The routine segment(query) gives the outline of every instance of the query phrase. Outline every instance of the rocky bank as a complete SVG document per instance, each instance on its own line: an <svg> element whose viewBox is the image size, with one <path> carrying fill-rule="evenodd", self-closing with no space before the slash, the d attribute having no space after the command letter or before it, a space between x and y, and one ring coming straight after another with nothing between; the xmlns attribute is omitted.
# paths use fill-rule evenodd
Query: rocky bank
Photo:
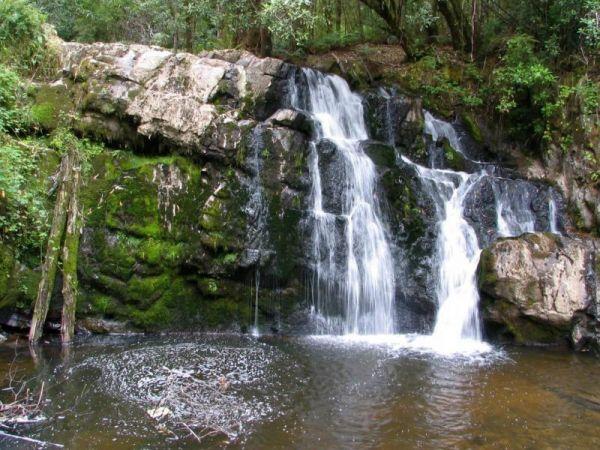
<svg viewBox="0 0 600 450"><path fill-rule="evenodd" d="M245 330L253 323L255 291L259 289L259 321L274 331L307 332L311 264L307 244L310 234L307 228L311 186L309 174L309 145L313 124L302 112L291 110L287 94L297 78L297 67L273 58L261 59L241 50L218 51L195 55L141 45L61 43L62 70L54 82L35 85L35 107L46 131L52 131L66 115L79 135L106 143L106 149L94 157L82 192L86 220L79 255L80 290L77 310L81 329L98 332L223 329ZM483 244L492 246L483 253L480 271L484 315L490 331L527 343L555 342L569 336L577 349L598 341L597 241L537 234L497 242L495 195L519 197L524 191L533 211L536 231L546 229L550 219L546 204L555 197L563 232L568 223L564 198L546 183L521 180L517 172L490 165L498 181L484 181L474 188L464 213ZM369 89L363 93L371 140L364 143L366 152L376 163L396 265L398 317L402 331L430 331L436 308L432 259L436 234L436 208L412 165L401 160L400 154L423 164L435 159L440 166L455 170L475 171L492 153L473 136L473 125L454 124L468 151L461 155L445 141L436 142L424 135L424 112L420 101L391 89ZM18 260L10 247L0 244L0 320L10 328L25 328L39 278L38 269ZM325 174L324 199L334 209L341 173L334 147L319 143L320 171ZM59 316L61 292L55 292L49 322ZM48 164L40 176L50 185L55 166ZM46 160L58 162L58 156L49 151Z"/></svg>

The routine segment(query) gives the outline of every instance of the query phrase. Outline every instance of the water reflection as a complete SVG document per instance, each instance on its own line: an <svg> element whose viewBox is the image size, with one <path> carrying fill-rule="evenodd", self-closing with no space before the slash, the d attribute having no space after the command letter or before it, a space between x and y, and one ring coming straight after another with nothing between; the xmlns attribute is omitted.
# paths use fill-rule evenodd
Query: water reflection
<svg viewBox="0 0 600 450"><path fill-rule="evenodd" d="M65 353L58 344L34 348L32 355L28 346L19 344L16 348L0 347L0 368L6 370L12 360L24 375L32 379L32 388L44 382L48 388L45 412L51 421L21 430L29 436L63 444L72 449L167 448L198 448L197 443L187 440L174 441L160 431L146 412L149 399L164 387L160 380L161 370L170 369L193 370L210 378L227 373L233 384L232 396L238 402L226 412L242 411L243 432L229 448L359 449L432 448L536 448L542 446L553 448L597 448L600 443L600 362L595 358L540 350L510 350L510 359L493 353L477 358L441 357L391 345L361 344L322 339L298 338L264 338L259 341L237 336L180 336L168 338L118 338L96 339L74 345ZM204 442L202 448L222 448L224 444L222 438ZM216 415L225 412L218 404L212 409Z"/></svg>

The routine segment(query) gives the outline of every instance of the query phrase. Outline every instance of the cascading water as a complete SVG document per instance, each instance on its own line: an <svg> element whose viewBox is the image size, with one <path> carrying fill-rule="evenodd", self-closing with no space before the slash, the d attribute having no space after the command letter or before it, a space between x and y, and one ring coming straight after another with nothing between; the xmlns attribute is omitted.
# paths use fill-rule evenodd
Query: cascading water
<svg viewBox="0 0 600 450"><path fill-rule="evenodd" d="M497 219L497 231L499 237L509 237L518 236L522 234L535 231L535 215L530 207L531 201L529 192L525 189L516 191L516 194L510 195L508 191L503 191L500 185L494 184L493 187L496 203Z"/></svg>
<svg viewBox="0 0 600 450"><path fill-rule="evenodd" d="M389 336L394 333L394 307L395 287L394 264L378 198L376 168L362 148L362 143L369 138L365 123L362 99L351 91L344 79L303 68L290 83L290 102L292 107L308 114L316 125L311 145L310 165L312 210L310 216L312 271L311 296L320 334L382 335L381 342L446 353L485 351L490 347L483 342L478 314L479 297L476 280L476 272L482 247L489 237L518 235L536 229L541 223L532 208L533 204L539 205L541 191L525 181L497 178L493 165L471 159L462 144L463 138L452 124L440 120L425 111L425 134L430 143L430 167L421 166L402 156L402 162L415 168L424 189L435 205L437 221L435 252L432 256L438 310L433 331L430 336L408 335ZM471 217L467 220L467 206L471 215L478 210L473 204L488 183L492 183L496 220L494 225L479 223L477 231ZM468 173L443 169L445 155L440 152L439 143L444 139L477 171ZM547 218L550 231L557 231L556 206L550 195ZM386 91L380 92L385 102L385 119L391 120L390 106L392 99ZM385 138L393 146L392 124L387 124ZM483 232L487 236L481 243L477 237ZM520 190L531 191L519 196ZM374 342L380 338L367 338ZM353 339L365 340L359 336Z"/></svg>
<svg viewBox="0 0 600 450"><path fill-rule="evenodd" d="M437 271L436 295L439 307L432 337L434 346L456 349L460 348L459 342L466 340L481 341L481 335L478 314L479 296L476 281L476 271L481 250L478 243L477 235L472 227L463 217L463 207L465 198L473 186L485 173L470 174L437 169L430 169L416 165L418 171L429 194L435 202L438 219L438 235L436 243L436 253L433 258Z"/></svg>
<svg viewBox="0 0 600 450"><path fill-rule="evenodd" d="M438 231L434 264L437 268L437 279L436 294L438 301L438 311L430 343L434 348L447 352L459 351L464 348L478 348L478 342L482 344L478 310L479 296L476 281L476 272L481 251L481 247L475 230L464 217L464 205L471 190L483 178L493 176L490 168L478 162L469 160L481 167L480 171L470 174L435 168L427 168L415 164L404 158L405 162L415 165L427 191L435 203L438 217ZM532 199L528 190L519 188L518 183L528 183L521 180L506 180L512 188L503 190L500 184L492 183L496 205L496 234L502 237L515 236L535 230L535 215L531 208ZM425 112L425 131L435 143L445 138L454 149L467 158L460 139L452 125L433 117L430 113ZM556 206L550 196L549 213L549 229L556 233Z"/></svg>
<svg viewBox="0 0 600 450"><path fill-rule="evenodd" d="M247 252L251 253L250 258L255 261L255 272L254 276L255 288L254 294L251 299L253 301L254 315L254 324L251 331L253 336L257 337L260 335L259 322L259 306L260 264L263 251L265 237L262 234L266 228L267 206L261 182L261 152L264 147L263 138L263 125L258 125L253 131L251 137L250 146L252 150L248 158L248 165L252 173L252 175L247 187L249 194L249 199L246 205L245 211L248 217L251 230L249 230L250 241L250 247Z"/></svg>
<svg viewBox="0 0 600 450"><path fill-rule="evenodd" d="M549 220L550 232L556 234L561 234L558 224L558 216L556 202L552 194L551 193L549 200L548 208L549 210Z"/></svg>
<svg viewBox="0 0 600 450"><path fill-rule="evenodd" d="M300 74L301 93L294 87L291 97L292 106L309 114L316 124L311 156L312 198L312 235L314 266L313 303L317 313L326 316L322 332L366 335L394 333L394 315L393 311L395 288L393 259L383 223L377 192L376 171L374 164L361 148L361 142L368 139L361 97L351 92L346 82L340 77L324 74L304 68ZM325 139L333 144L342 161L344 174L341 212L325 210L318 146ZM339 306L335 312L331 305Z"/></svg>

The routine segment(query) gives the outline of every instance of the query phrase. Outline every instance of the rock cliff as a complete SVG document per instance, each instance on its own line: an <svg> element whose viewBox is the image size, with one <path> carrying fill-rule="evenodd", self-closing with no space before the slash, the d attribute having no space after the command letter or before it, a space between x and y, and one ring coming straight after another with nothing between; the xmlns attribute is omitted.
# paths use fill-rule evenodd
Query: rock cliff
<svg viewBox="0 0 600 450"><path fill-rule="evenodd" d="M600 342L599 328L600 284L600 241L596 239L561 236L537 233L498 241L483 252L480 264L480 285L484 297L482 305L484 318L492 332L508 335L518 342L531 344L564 342L568 340L578 350L594 348L598 350Z"/></svg>

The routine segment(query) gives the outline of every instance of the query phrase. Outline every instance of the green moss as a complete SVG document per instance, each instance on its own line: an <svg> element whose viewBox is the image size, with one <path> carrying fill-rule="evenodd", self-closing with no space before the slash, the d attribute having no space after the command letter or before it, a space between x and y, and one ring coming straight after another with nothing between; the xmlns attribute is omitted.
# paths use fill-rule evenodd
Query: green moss
<svg viewBox="0 0 600 450"><path fill-rule="evenodd" d="M91 301L93 308L93 312L103 315L107 315L112 313L113 308L113 303L114 301L112 297L104 295L98 295L93 297Z"/></svg>
<svg viewBox="0 0 600 450"><path fill-rule="evenodd" d="M152 304L155 301L168 289L172 279L168 273L164 273L157 276L145 277L135 276L131 278L127 284L127 296L128 300L143 306Z"/></svg>
<svg viewBox="0 0 600 450"><path fill-rule="evenodd" d="M219 285L217 280L213 278L203 278L198 281L198 286L201 293L207 296L214 296L218 294L220 290Z"/></svg>
<svg viewBox="0 0 600 450"><path fill-rule="evenodd" d="M170 241L160 240L150 238L142 240L136 250L136 257L143 262L154 266L169 267L175 267L180 263L185 254L185 244Z"/></svg>
<svg viewBox="0 0 600 450"><path fill-rule="evenodd" d="M464 112L461 114L461 118L469 133L472 138L478 143L483 144L484 142L483 134L473 115L468 112Z"/></svg>
<svg viewBox="0 0 600 450"><path fill-rule="evenodd" d="M134 325L148 331L153 331L165 327L173 322L173 316L168 304L169 300L162 298L152 304L149 309L143 310L129 309L127 317L131 319Z"/></svg>
<svg viewBox="0 0 600 450"><path fill-rule="evenodd" d="M495 274L495 258L493 254L490 250L486 248L482 251L478 268L478 282L481 289L488 287L494 286L498 280Z"/></svg>
<svg viewBox="0 0 600 450"><path fill-rule="evenodd" d="M384 144L376 143L370 143L366 145L364 149L366 153L375 164L376 166L384 168L390 168L395 166L396 162L396 156L394 148L390 146Z"/></svg>
<svg viewBox="0 0 600 450"><path fill-rule="evenodd" d="M443 143L443 147L445 159L446 163L451 170L458 171L465 171L465 158L457 150L452 147L447 139L444 139Z"/></svg>
<svg viewBox="0 0 600 450"><path fill-rule="evenodd" d="M250 309L247 304L241 304L229 298L222 298L208 303L204 311L203 321L209 328L226 327L235 323L240 324L249 323L251 315Z"/></svg>
<svg viewBox="0 0 600 450"><path fill-rule="evenodd" d="M238 254L236 253L226 253L222 258L222 263L226 265L233 265L237 262L238 256Z"/></svg>
<svg viewBox="0 0 600 450"><path fill-rule="evenodd" d="M43 128L47 130L54 130L59 126L62 116L69 113L74 109L73 104L67 92L66 87L61 85L56 86L44 85L37 89L31 111L33 120Z"/></svg>
<svg viewBox="0 0 600 450"><path fill-rule="evenodd" d="M200 315L200 306L197 293L181 278L169 278L168 284L157 299L153 301L148 305L128 305L126 312L126 318L131 318L135 325L147 331L153 331L162 329L168 326L176 329L191 325L198 322Z"/></svg>

